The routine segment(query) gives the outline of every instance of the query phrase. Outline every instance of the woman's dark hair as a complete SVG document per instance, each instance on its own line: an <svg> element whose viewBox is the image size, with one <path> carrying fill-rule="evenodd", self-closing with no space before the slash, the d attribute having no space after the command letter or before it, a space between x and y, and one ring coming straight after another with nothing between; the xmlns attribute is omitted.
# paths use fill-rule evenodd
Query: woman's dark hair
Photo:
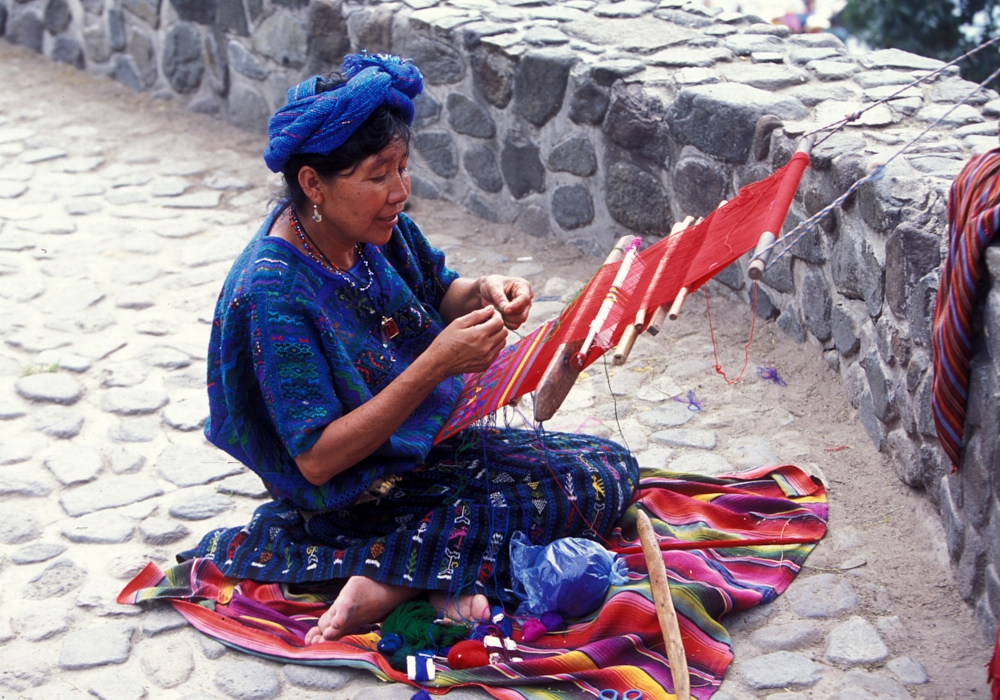
<svg viewBox="0 0 1000 700"><path fill-rule="evenodd" d="M291 156L282 171L285 187L283 198L289 200L297 208L305 206L308 200L298 181L299 170L305 166L313 167L323 180L351 174L363 160L382 151L396 138L402 139L408 151L411 131L401 111L382 105L375 110L342 145L327 154L304 153ZM318 92L327 90L346 81L341 75L332 74L321 81Z"/></svg>

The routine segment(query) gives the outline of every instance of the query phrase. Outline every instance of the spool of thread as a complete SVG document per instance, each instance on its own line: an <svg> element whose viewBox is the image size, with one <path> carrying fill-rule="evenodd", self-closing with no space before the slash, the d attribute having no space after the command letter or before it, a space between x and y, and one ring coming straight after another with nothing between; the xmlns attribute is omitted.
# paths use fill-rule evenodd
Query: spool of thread
<svg viewBox="0 0 1000 700"><path fill-rule="evenodd" d="M512 622L506 617L503 607L498 605L496 605L491 607L491 620L493 624L499 627L505 637L508 637L512 634L513 628Z"/></svg>
<svg viewBox="0 0 1000 700"><path fill-rule="evenodd" d="M420 683L424 683L435 679L435 668L433 660L430 656L422 654L418 654L415 656L407 656L407 677L411 680Z"/></svg>
<svg viewBox="0 0 1000 700"><path fill-rule="evenodd" d="M465 640L455 644L448 653L448 662L450 667L455 670L474 668L484 666L489 664L489 656L485 646L482 642L474 640Z"/></svg>

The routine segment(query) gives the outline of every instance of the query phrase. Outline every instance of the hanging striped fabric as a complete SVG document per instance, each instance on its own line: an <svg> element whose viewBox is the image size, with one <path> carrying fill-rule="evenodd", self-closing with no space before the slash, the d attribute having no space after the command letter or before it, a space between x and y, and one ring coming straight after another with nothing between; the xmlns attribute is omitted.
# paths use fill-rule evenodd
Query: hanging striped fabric
<svg viewBox="0 0 1000 700"><path fill-rule="evenodd" d="M972 322L984 250L1000 227L1000 147L973 158L953 182L948 204L949 238L948 252L941 271L933 322L932 350L933 358L932 410L940 442L956 470L960 464L967 401L973 333Z"/></svg>

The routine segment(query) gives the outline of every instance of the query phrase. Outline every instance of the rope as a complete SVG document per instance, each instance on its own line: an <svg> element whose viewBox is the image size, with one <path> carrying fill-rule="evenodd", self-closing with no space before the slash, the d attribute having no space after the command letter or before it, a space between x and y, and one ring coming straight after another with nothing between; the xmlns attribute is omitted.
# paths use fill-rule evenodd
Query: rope
<svg viewBox="0 0 1000 700"><path fill-rule="evenodd" d="M868 111L876 107L896 99L904 99L900 96L907 90L935 78L951 67L984 49L1000 41L1000 35L998 35L926 75L921 77L906 85L890 95L868 106L837 121L809 132L803 136L808 137L830 129L830 133L817 141L815 146L819 145L849 124L855 121ZM982 87L984 82L978 86Z"/></svg>
<svg viewBox="0 0 1000 700"><path fill-rule="evenodd" d="M864 185L869 182L879 180L884 177L886 167L894 160L907 151L928 133L936 127L984 86L1000 76L1000 69L997 69L939 118L892 155L883 163L878 165L871 173L852 184L840 197L808 219L799 224L785 235L776 240L757 255L758 258L765 256L779 244L786 244L785 248L769 260L765 267L766 270L774 265L807 235L813 231L823 219L840 206ZM1000 40L999 37L991 41Z"/></svg>
<svg viewBox="0 0 1000 700"><path fill-rule="evenodd" d="M730 380L721 366L718 356L711 314L708 289L704 288L705 295L709 330L715 362L713 366L715 371L725 380L728 385L733 385L740 381L749 364L749 350L754 338L755 323L757 315L756 310L756 300L757 284L755 281L753 287L751 314L752 313L751 327L748 341L744 347L745 355L744 365L735 379Z"/></svg>

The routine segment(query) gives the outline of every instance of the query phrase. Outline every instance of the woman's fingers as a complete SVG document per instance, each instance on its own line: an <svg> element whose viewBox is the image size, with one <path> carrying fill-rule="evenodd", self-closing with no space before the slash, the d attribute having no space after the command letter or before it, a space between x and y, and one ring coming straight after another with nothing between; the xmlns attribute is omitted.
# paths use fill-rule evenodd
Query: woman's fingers
<svg viewBox="0 0 1000 700"><path fill-rule="evenodd" d="M530 283L522 278L506 277L498 275L491 275L483 278L480 290L484 303L490 303L500 310L507 328L516 329L526 321L529 313L533 295Z"/></svg>

